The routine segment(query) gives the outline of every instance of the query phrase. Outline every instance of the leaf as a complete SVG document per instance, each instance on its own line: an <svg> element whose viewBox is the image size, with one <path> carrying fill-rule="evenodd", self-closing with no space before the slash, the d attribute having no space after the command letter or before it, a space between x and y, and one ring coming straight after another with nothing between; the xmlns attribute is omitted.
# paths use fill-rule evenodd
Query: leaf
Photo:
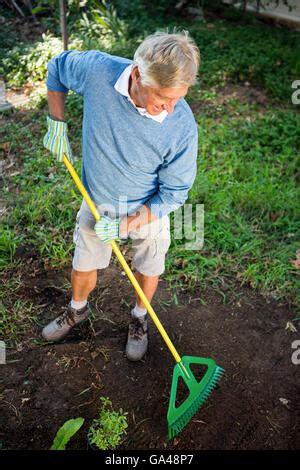
<svg viewBox="0 0 300 470"><path fill-rule="evenodd" d="M65 450L66 445L74 434L78 431L83 424L84 423L84 419L80 417L78 418L69 420L64 423L57 432L53 443L50 449L51 450Z"/></svg>
<svg viewBox="0 0 300 470"><path fill-rule="evenodd" d="M2 149L6 154L9 150L9 142L4 142L6 143L2 143L1 146Z"/></svg>
<svg viewBox="0 0 300 470"><path fill-rule="evenodd" d="M108 27L107 23L105 22L104 18L103 18L98 14L96 10L93 10L92 15L93 15L93 19L99 24L105 28L107 29Z"/></svg>
<svg viewBox="0 0 300 470"><path fill-rule="evenodd" d="M274 221L275 221L283 214L280 212L270 212L269 215L269 220Z"/></svg>
<svg viewBox="0 0 300 470"><path fill-rule="evenodd" d="M291 401L284 398L279 398L279 401L288 409L290 409L289 403L291 403L289 402Z"/></svg>
<svg viewBox="0 0 300 470"><path fill-rule="evenodd" d="M286 325L285 330L288 330L292 332L297 332L297 330L293 324L291 323L293 322L288 321Z"/></svg>
<svg viewBox="0 0 300 470"><path fill-rule="evenodd" d="M40 6L41 7L36 7L31 10L32 14L37 14L47 12L49 11L49 8Z"/></svg>

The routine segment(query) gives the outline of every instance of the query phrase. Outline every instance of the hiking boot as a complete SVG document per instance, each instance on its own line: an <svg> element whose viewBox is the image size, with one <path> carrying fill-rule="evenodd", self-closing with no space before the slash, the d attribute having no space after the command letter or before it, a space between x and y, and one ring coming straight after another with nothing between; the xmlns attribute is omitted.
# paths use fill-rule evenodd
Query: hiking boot
<svg viewBox="0 0 300 470"><path fill-rule="evenodd" d="M126 347L126 354L127 358L131 361L137 361L142 359L147 350L148 343L147 328L147 314L139 318L132 316L129 325L128 337Z"/></svg>
<svg viewBox="0 0 300 470"><path fill-rule="evenodd" d="M71 301L68 306L66 311L51 322L42 330L42 335L45 340L50 341L59 341L65 338L74 327L88 319L88 302L86 306L78 310L71 307Z"/></svg>

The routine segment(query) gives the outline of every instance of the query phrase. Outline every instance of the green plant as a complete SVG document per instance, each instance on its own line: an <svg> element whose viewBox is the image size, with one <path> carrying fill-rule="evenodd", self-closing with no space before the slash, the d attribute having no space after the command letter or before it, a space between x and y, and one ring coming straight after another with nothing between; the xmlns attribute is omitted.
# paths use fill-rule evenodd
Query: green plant
<svg viewBox="0 0 300 470"><path fill-rule="evenodd" d="M166 277L174 289L196 288L199 284L213 287L225 300L224 285L227 300L238 284L248 285L277 300L296 303L297 270L291 263L298 248L299 218L297 214L297 202L299 198L299 111L296 105L290 105L291 84L299 69L299 32L262 26L255 22L240 24L225 20L214 20L208 24L176 20L177 28L187 28L200 47L203 59L198 83L186 97L193 108L199 127L199 155L197 176L187 202L205 205L205 243L202 251L185 250L182 241L174 239L168 253ZM46 114L48 110L45 103L23 113L4 114L0 133L3 144L3 166L16 164L1 175L3 184L2 199L7 211L2 216L0 232L0 266L4 306L0 310L5 320L5 326L15 339L23 326L21 337L32 328L32 315L20 321L15 300L20 294L8 292L8 279L15 277L16 271L24 272L16 249L24 248L38 255L46 267L61 269L71 264L74 215L81 205L80 194L69 184L64 168L56 166L52 156L43 148L42 138L46 130ZM125 42L113 39L112 34L101 35L100 39L91 41L89 47L120 56L131 57L142 38L155 30L172 26L170 17L150 16L150 0L144 8L144 0L114 0L113 4L119 16L126 24L128 38ZM0 33L0 64L3 56L10 61L5 68L14 84L14 73L25 70L23 82L31 78L29 71L30 57L24 47L33 47L38 57L42 41L21 46L8 19ZM65 104L76 169L80 173L83 101L81 96L70 93ZM74 25L74 40L78 35L78 18L72 23L68 17L68 26ZM87 50L86 35L80 39L82 46L74 49ZM262 104L256 101L252 94L261 91ZM13 44L20 46L18 54L13 53ZM60 47L61 39L52 37ZM88 8L80 10L90 11L92 7L88 1ZM74 0L74 7L80 0Z"/></svg>
<svg viewBox="0 0 300 470"><path fill-rule="evenodd" d="M126 30L126 24L118 17L117 12L113 5L109 4L104 0L100 2L93 2L89 5L90 9L82 13L82 16L78 23L80 32L84 34L85 38L90 39L98 39L106 35L110 35L116 39L121 40L125 38Z"/></svg>
<svg viewBox="0 0 300 470"><path fill-rule="evenodd" d="M29 80L33 82L45 79L47 74L47 64L50 59L62 51L62 43L60 39L46 33L42 35L42 40L32 44L28 44L20 43L8 51L0 67L0 73L4 75L8 85L20 86ZM82 41L78 39L70 40L70 48L81 50L82 46Z"/></svg>
<svg viewBox="0 0 300 470"><path fill-rule="evenodd" d="M66 445L75 433L80 429L84 422L83 418L80 417L75 419L71 419L65 422L58 430L50 450L65 450Z"/></svg>
<svg viewBox="0 0 300 470"><path fill-rule="evenodd" d="M88 431L88 438L90 443L101 450L114 449L120 443L122 436L126 433L127 423L126 413L121 409L118 411L113 410L112 403L108 398L100 397L102 404L99 410L99 417L93 420L93 422Z"/></svg>
<svg viewBox="0 0 300 470"><path fill-rule="evenodd" d="M0 271L6 267L12 261L16 251L17 243L17 238L14 232L9 227L2 225L0 232Z"/></svg>

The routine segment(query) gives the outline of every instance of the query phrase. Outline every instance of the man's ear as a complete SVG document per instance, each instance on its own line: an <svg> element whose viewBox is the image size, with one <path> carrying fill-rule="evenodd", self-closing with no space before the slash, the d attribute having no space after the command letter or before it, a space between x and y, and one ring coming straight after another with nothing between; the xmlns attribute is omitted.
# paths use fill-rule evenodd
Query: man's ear
<svg viewBox="0 0 300 470"><path fill-rule="evenodd" d="M134 79L135 82L140 82L141 80L141 76L137 65L135 65L132 71L132 72Z"/></svg>

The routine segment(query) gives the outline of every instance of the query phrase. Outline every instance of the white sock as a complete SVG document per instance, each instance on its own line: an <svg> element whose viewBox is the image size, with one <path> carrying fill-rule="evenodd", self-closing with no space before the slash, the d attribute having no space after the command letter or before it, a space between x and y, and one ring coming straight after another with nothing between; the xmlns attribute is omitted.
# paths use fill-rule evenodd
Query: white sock
<svg viewBox="0 0 300 470"><path fill-rule="evenodd" d="M86 306L87 302L87 298L86 300L78 301L73 300L73 299L72 297L71 304L71 308L73 308L77 310L79 310Z"/></svg>
<svg viewBox="0 0 300 470"><path fill-rule="evenodd" d="M141 317L146 315L147 311L147 309L145 308L140 308L137 304L137 302L133 310L132 311L132 315L135 317Z"/></svg>

